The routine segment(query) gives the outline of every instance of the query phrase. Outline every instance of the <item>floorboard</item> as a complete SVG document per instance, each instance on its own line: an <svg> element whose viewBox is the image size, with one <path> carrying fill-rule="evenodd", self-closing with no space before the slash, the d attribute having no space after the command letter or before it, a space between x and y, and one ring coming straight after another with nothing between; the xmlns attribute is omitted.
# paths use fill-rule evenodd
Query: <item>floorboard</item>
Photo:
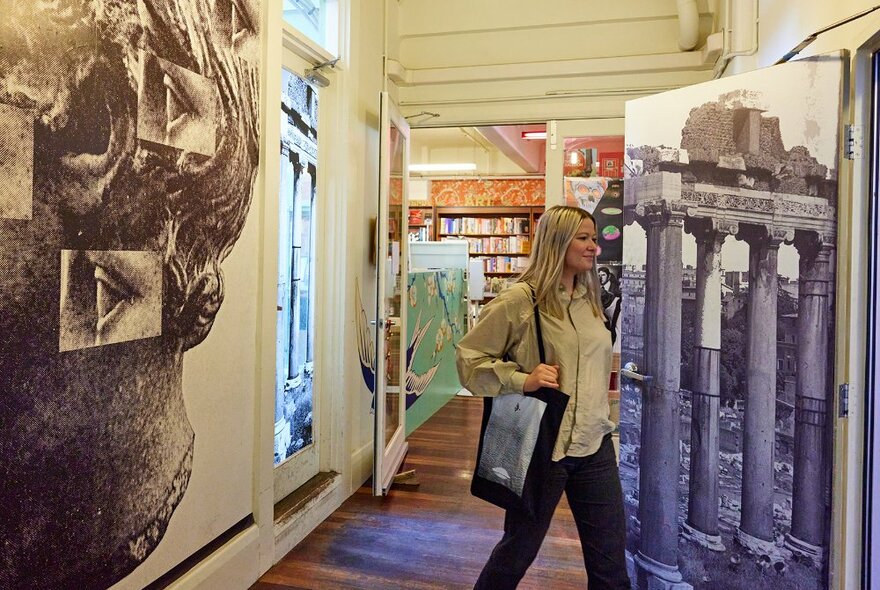
<svg viewBox="0 0 880 590"><path fill-rule="evenodd" d="M416 470L420 485L416 487L395 486L387 497L372 497L369 482L349 498L327 519L253 585L251 590L451 590L471 588L492 548L502 535L503 511L469 495L469 486L474 464L483 403L479 398L455 397L409 437L410 449L403 468ZM577 535L570 511L563 498L540 553L520 586L521 590L570 590L586 588L586 579Z"/></svg>

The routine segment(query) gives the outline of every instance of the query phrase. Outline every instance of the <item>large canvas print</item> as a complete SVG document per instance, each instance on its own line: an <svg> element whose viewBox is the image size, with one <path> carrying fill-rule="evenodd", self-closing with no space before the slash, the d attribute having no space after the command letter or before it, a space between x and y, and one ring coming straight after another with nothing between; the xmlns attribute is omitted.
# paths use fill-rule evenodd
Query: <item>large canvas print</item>
<svg viewBox="0 0 880 590"><path fill-rule="evenodd" d="M844 57L837 54L804 60L629 102L626 109L624 295L622 362L646 379L623 381L620 457L628 520L628 553L638 588L761 589L826 589L830 538L833 402L833 334L838 193L839 117Z"/></svg>
<svg viewBox="0 0 880 590"><path fill-rule="evenodd" d="M175 0L27 2L0 0L0 359L0 507L0 589L41 588L105 588L123 579L158 549L191 484L217 489L217 473L203 467L210 452L224 452L226 473L243 465L235 448L242 447L249 462L251 439L244 426L228 430L229 445L211 449L213 427L205 428L203 396L215 395L210 422L226 425L228 415L243 423L252 391L238 391L242 402L230 408L227 381L238 382L230 370L248 376L248 366L225 368L213 376L206 364L187 361L208 339L228 292L239 292L240 275L225 276L223 266L243 232L253 196L259 153L258 85L259 1L232 0L223 12L216 1ZM203 497L198 519L186 522L189 537L165 552L163 564L137 584L145 585L244 516L219 508L228 500ZM231 302L238 317L226 319L237 334L254 326L238 300ZM227 490L230 501L248 505L249 487L231 483ZM216 337L206 347L216 350Z"/></svg>

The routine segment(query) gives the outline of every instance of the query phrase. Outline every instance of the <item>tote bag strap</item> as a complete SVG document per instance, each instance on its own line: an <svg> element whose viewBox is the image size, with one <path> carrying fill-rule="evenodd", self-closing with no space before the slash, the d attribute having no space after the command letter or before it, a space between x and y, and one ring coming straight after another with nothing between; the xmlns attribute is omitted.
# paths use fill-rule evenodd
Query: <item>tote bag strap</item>
<svg viewBox="0 0 880 590"><path fill-rule="evenodd" d="M540 312L534 288L530 286L532 290L532 294L534 305L534 311L537 341L540 361L541 364L546 364L545 356L545 352L542 334L542 330L540 316Z"/></svg>

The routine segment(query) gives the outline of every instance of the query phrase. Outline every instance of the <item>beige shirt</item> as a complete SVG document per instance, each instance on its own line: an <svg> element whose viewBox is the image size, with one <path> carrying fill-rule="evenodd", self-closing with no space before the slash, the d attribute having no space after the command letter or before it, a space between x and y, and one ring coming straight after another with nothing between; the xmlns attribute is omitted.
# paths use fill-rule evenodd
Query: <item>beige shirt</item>
<svg viewBox="0 0 880 590"><path fill-rule="evenodd" d="M559 365L559 389L570 396L553 453L553 460L557 461L565 456L582 457L597 452L604 436L614 430L614 424L609 418L608 393L612 354L611 336L601 317L596 317L585 295L587 290L579 285L571 295L561 293L565 308L564 318L558 319L541 310L541 322L547 365ZM507 393L522 393L525 379L540 362L535 329L532 291L526 283L515 283L485 306L477 323L461 340L457 347L457 368L462 385L478 396L495 396Z"/></svg>

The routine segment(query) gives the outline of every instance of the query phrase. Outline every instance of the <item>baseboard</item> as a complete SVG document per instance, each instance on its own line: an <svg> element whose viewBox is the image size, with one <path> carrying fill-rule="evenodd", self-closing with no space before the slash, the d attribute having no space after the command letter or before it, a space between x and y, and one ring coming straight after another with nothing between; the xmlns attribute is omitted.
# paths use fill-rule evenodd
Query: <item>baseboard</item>
<svg viewBox="0 0 880 590"><path fill-rule="evenodd" d="M351 477L349 494L353 493L359 488L372 476L373 460L373 442L371 441L352 452L351 465Z"/></svg>
<svg viewBox="0 0 880 590"><path fill-rule="evenodd" d="M342 479L339 474L335 474L330 481L316 489L315 493L299 502L295 510L288 511L274 523L274 563L278 562L322 522L328 518L342 503L348 496L340 483Z"/></svg>
<svg viewBox="0 0 880 590"><path fill-rule="evenodd" d="M208 557L200 562L184 575L168 587L177 590L192 590L209 588L213 590L240 590L250 587L259 577L259 532L257 526L253 525L238 535Z"/></svg>

